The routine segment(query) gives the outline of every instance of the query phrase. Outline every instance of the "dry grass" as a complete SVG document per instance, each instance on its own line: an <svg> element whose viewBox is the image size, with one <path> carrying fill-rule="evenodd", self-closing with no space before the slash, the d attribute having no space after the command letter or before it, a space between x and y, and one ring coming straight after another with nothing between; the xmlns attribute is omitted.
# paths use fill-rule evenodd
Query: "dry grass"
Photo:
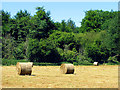
<svg viewBox="0 0 120 90"><path fill-rule="evenodd" d="M75 73L73 74L61 74L60 71L60 66L33 66L32 74L31 76L25 75L27 76L21 76L17 74L16 67L14 66L3 66L2 69L3 70L2 75L2 87L5 88L34 88L32 87L37 88L118 88L118 66L116 65L114 66L75 66Z"/></svg>

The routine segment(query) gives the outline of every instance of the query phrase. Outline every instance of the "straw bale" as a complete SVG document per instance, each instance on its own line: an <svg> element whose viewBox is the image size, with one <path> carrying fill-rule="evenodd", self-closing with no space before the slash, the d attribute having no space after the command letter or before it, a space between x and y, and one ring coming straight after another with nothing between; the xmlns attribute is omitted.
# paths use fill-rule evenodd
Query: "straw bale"
<svg viewBox="0 0 120 90"><path fill-rule="evenodd" d="M19 75L31 75L32 71L33 63L31 62L25 62L27 63L23 62L18 62L16 65L17 70Z"/></svg>
<svg viewBox="0 0 120 90"><path fill-rule="evenodd" d="M98 66L100 64L98 62L94 62L93 64L94 66Z"/></svg>
<svg viewBox="0 0 120 90"><path fill-rule="evenodd" d="M74 74L74 65L72 64L61 64L61 65L60 69L63 74Z"/></svg>

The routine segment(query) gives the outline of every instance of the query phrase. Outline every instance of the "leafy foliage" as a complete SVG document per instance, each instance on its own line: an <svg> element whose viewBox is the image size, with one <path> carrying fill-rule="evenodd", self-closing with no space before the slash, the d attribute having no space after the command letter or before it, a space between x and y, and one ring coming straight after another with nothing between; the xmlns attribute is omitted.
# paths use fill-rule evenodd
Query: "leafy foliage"
<svg viewBox="0 0 120 90"><path fill-rule="evenodd" d="M72 63L76 65L84 64L85 65L92 65L92 63L96 61L102 64L103 63L114 63L118 64L120 61L119 62L120 48L120 34L118 16L117 17L118 12L116 11L110 11L94 10L90 10L85 12L85 16L82 21L81 23L81 27L76 27L75 22L70 19L66 20L68 21L62 20L60 24L60 22L55 22L51 20L50 13L45 11L44 7L37 7L36 10L36 14L32 16L27 12L27 10L22 11L22 10L18 11L14 17L12 18L10 17L10 13L6 12L3 10L1 11L2 15L2 40L3 38L2 45L2 50L3 64L6 65L17 64L15 63L21 59L25 59L28 61L34 62L35 65L53 65L51 64L52 62L55 66L56 65L63 63ZM18 59L15 61L11 59L13 59Z"/></svg>
<svg viewBox="0 0 120 90"><path fill-rule="evenodd" d="M80 30L82 30L79 32L88 32L95 31L96 32L101 30L101 25L107 20L111 18L114 18L117 13L118 12L113 12L111 9L111 12L107 11L97 10L88 10L90 11L86 11L85 14L85 18L82 20L81 25L82 25Z"/></svg>
<svg viewBox="0 0 120 90"><path fill-rule="evenodd" d="M60 60L60 55L59 54L54 46L55 45L52 45L51 41L47 40L43 40L41 39L40 43L38 40L34 39L30 39L29 41L28 56L30 61L37 62L59 62Z"/></svg>
<svg viewBox="0 0 120 90"><path fill-rule="evenodd" d="M107 48L108 50L109 48L111 56L113 56L117 54L120 54L120 46L119 48L120 44L120 29L118 25L119 25L118 22L118 17L117 14L115 18L114 16L114 18L109 20L104 23L106 24L103 24L103 28L107 31L106 35L104 36L105 40L104 38L104 43Z"/></svg>
<svg viewBox="0 0 120 90"><path fill-rule="evenodd" d="M30 37L35 39L39 39L48 37L49 35L49 33L53 32L50 30L54 30L55 26L53 21L51 19L49 15L50 15L50 12L48 12L46 13L44 8L42 7L37 7L36 10L37 10L36 15L33 16L30 20Z"/></svg>

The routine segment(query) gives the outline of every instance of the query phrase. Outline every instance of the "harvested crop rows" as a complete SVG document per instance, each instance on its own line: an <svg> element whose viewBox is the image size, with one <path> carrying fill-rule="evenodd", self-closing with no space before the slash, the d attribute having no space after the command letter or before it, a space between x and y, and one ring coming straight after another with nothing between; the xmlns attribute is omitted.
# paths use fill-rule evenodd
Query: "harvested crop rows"
<svg viewBox="0 0 120 90"><path fill-rule="evenodd" d="M104 66L103 65L99 66L76 66L74 67L75 71L74 74L62 74L60 71L60 66L33 66L32 70L32 74L30 76L28 75L18 75L16 68L16 66L3 66L2 69L2 88L118 88L118 67L117 65L113 66L112 65L108 65Z"/></svg>

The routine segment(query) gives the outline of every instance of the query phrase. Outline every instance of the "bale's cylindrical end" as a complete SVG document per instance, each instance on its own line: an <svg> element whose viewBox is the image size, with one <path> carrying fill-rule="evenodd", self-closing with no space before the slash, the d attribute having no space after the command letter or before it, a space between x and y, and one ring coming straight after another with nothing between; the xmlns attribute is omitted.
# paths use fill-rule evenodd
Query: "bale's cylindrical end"
<svg viewBox="0 0 120 90"><path fill-rule="evenodd" d="M94 66L98 66L100 64L98 62L94 62L93 64Z"/></svg>
<svg viewBox="0 0 120 90"><path fill-rule="evenodd" d="M33 62L29 62L27 63L31 64L32 68L33 66Z"/></svg>
<svg viewBox="0 0 120 90"><path fill-rule="evenodd" d="M63 74L74 74L74 65L72 64L61 64L61 65L60 69Z"/></svg>
<svg viewBox="0 0 120 90"><path fill-rule="evenodd" d="M17 70L19 75L31 75L32 72L33 62L25 62L27 63L23 62L18 62L16 65Z"/></svg>

